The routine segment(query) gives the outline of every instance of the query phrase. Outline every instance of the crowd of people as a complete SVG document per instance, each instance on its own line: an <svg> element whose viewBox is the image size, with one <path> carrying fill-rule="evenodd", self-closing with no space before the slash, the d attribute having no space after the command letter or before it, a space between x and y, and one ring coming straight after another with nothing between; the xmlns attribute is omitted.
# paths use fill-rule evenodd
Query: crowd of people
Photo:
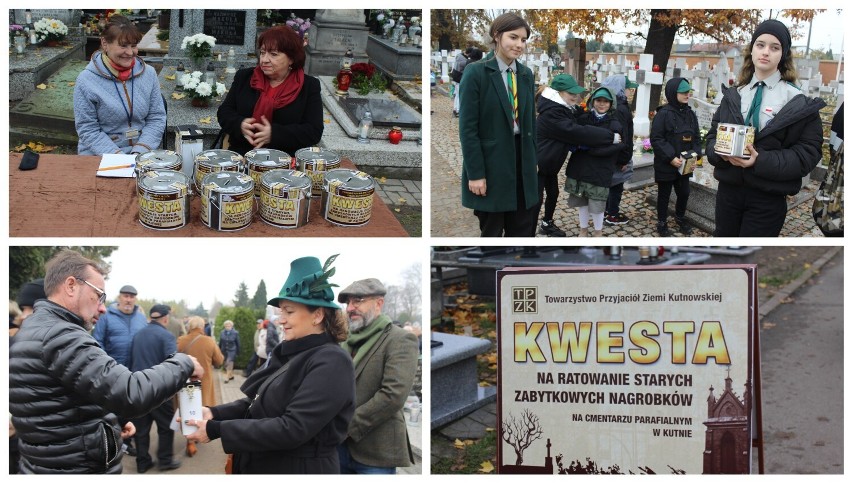
<svg viewBox="0 0 852 483"><path fill-rule="evenodd" d="M217 114L221 130L219 146L242 154L262 147L282 150L292 155L299 149L319 144L324 128L319 80L304 72L305 56L304 43L291 27L277 26L265 30L257 39L257 65L238 70ZM101 47L94 53L85 69L78 75L74 87L74 108L75 124L79 139L78 155L120 154L136 154L162 148L167 122L166 104L155 69L138 56L138 47L143 35L128 18L116 14L111 16L100 37Z"/></svg>
<svg viewBox="0 0 852 483"><path fill-rule="evenodd" d="M223 321L219 334L207 335L208 322L197 316L177 320L169 305L153 304L146 315L137 302L137 289L125 284L114 303L108 303L104 285L107 269L73 250L63 249L45 265L45 276L19 287L15 311L10 310L10 473L121 473L123 455L135 456L137 473L173 471L182 465L173 448L176 422L195 429L186 435L186 457L195 456L210 441L219 440L227 456L227 472L237 474L334 474L338 473L393 474L397 468L415 464L403 410L415 384L421 341L411 329L400 327L382 312L387 288L376 278L359 280L333 295L334 255L322 265L316 257L296 258L278 295L268 302L276 316L258 320L252 360L245 369L246 379L239 390L245 397L230 402L216 401L214 369L225 368L221 381L232 382L235 361L240 357L239 333L231 320ZM176 410L179 391L198 387L200 381L202 408L196 417L181 421ZM150 454L152 427L157 424L156 460Z"/></svg>
<svg viewBox="0 0 852 483"><path fill-rule="evenodd" d="M554 217L559 191L557 176L564 164L569 207L578 208L579 236L602 236L603 224L622 225L631 221L618 209L625 182L632 175L633 120L627 99L638 85L623 76L611 75L599 87L585 89L571 75L563 73L554 75L549 85L536 89L531 70L519 61L531 32L529 25L520 15L510 12L498 16L490 26L489 37L493 50L478 62L470 62L468 53L459 57L453 71L455 88L454 112L459 118L459 134L463 161L461 193L462 206L472 209L479 222L481 236L535 236L564 237L567 233L555 224ZM800 192L803 178L822 160L822 125L819 113L826 103L819 98L809 98L796 86L797 76L791 52L791 37L788 28L778 20L767 20L758 25L744 51L744 60L735 85L725 90L721 106L716 110L707 138L703 141L696 115L688 104L693 89L687 78L671 77L664 87L666 103L658 107L652 122L650 140L654 155L654 179L658 188L656 232L661 236L671 235L668 214L672 189L676 194L674 219L681 234L690 235L693 229L686 217L692 171L685 164L707 159L719 184L715 208L715 236L780 236L787 212L786 196ZM716 128L721 123L751 126L756 134L744 157L721 154L716 151ZM833 213L821 210L825 224L839 225L835 200Z"/></svg>

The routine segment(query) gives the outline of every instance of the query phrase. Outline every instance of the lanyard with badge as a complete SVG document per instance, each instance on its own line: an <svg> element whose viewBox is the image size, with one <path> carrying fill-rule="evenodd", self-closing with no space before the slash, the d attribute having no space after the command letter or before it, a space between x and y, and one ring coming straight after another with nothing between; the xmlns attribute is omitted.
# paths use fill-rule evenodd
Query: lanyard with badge
<svg viewBox="0 0 852 483"><path fill-rule="evenodd" d="M140 136L140 130L132 128L133 101L134 97L134 77L130 76L131 86L131 90L130 99L128 100L129 110L127 105L125 105L125 99L120 92L117 85L119 79L107 68L107 70L114 80L114 87L127 117L128 123L128 129L124 134L125 140L132 141ZM105 67L107 67L105 62L103 59L101 59Z"/></svg>

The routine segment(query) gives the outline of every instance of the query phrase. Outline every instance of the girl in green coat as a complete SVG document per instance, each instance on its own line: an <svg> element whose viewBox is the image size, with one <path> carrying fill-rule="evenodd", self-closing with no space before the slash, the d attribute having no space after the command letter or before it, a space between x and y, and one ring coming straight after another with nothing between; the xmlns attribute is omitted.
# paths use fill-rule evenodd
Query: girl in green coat
<svg viewBox="0 0 852 483"><path fill-rule="evenodd" d="M462 205L472 209L480 221L481 236L535 236L539 203L536 168L535 110L534 97L535 85L532 72L517 60L524 51L531 30L526 21L515 13L505 13L493 21L490 30L494 51L481 61L466 65L460 88L461 102L459 128L463 159L462 186Z"/></svg>

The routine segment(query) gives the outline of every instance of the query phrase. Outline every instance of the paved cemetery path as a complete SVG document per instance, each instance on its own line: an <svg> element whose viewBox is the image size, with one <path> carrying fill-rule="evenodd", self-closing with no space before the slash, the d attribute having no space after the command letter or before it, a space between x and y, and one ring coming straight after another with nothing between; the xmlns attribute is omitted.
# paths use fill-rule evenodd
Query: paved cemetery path
<svg viewBox="0 0 852 483"><path fill-rule="evenodd" d="M431 160L431 235L438 237L479 237L478 221L470 210L461 206L460 192L462 160L458 131L458 118L452 117L452 102L447 93L448 87L440 86L431 100L431 129L432 137ZM650 193L656 193L656 185L652 184L646 187L624 192L620 209L631 220L627 225L611 226L604 224L603 235L607 237L656 237L656 208L646 201ZM809 200L789 211L781 235L785 237L823 237L815 225L811 213L812 201ZM576 237L579 233L577 209L568 207L566 194L561 193L558 201L554 218L557 225L565 231L569 237ZM691 238L708 237L712 235L695 229ZM683 237L678 231L670 218L673 237ZM564 168L559 176L559 186L563 187L565 183ZM817 190L819 182L813 181L806 189Z"/></svg>

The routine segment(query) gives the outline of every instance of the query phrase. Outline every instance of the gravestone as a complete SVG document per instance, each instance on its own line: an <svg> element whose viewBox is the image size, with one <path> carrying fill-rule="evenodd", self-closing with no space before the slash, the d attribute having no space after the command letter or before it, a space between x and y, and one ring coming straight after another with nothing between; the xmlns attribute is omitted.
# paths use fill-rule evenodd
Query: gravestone
<svg viewBox="0 0 852 483"><path fill-rule="evenodd" d="M75 79L88 63L80 58L62 61L61 66L47 78L40 81L45 83L47 89L33 89L9 111L9 134L10 144L33 141L40 141L46 144L66 144L77 146L77 135L74 120L73 96ZM14 72L10 72L10 93L16 78ZM15 60L12 56L10 67L15 66ZM59 47L54 50L64 50Z"/></svg>
<svg viewBox="0 0 852 483"><path fill-rule="evenodd" d="M697 116L699 127L701 129L709 130L711 126L713 116L718 106L708 102L698 96L694 96L689 98L689 104Z"/></svg>
<svg viewBox="0 0 852 483"><path fill-rule="evenodd" d="M308 35L311 40L306 50L305 72L313 76L336 75L341 67L340 62L347 50L351 49L356 62L365 62L369 59L366 52L368 41L368 29L365 24L365 18L363 10L348 9L318 9L316 13L316 19L312 22Z"/></svg>
<svg viewBox="0 0 852 483"><path fill-rule="evenodd" d="M583 61L586 56L586 45L584 39L575 38L566 40L566 50L563 56L563 61L565 69L565 73L570 74L582 86L585 78L585 65Z"/></svg>
<svg viewBox="0 0 852 483"><path fill-rule="evenodd" d="M179 9L171 11L169 35L170 39L168 56L164 60L164 65L176 65L182 61L188 69L191 64L187 52L181 48L182 40L186 37L201 33L215 37L216 41L212 60L216 59L216 53L225 53L233 46L237 59L237 65L246 60L248 54L254 54L257 34L257 10L230 10ZM223 68L226 61L223 54L223 59L215 63L216 67Z"/></svg>
<svg viewBox="0 0 852 483"><path fill-rule="evenodd" d="M728 87L728 81L731 74L727 58L724 52L722 52L718 61L714 68L710 78L710 86L716 93L712 103L716 104L720 104L722 99L723 93L722 86Z"/></svg>
<svg viewBox="0 0 852 483"><path fill-rule="evenodd" d="M386 99L344 97L336 96L338 102L345 111L354 125L358 125L365 112L369 110L373 120L374 127L387 127L398 126L404 128L411 128L418 129L421 125L421 120L415 111L402 102Z"/></svg>
<svg viewBox="0 0 852 483"><path fill-rule="evenodd" d="M52 18L62 21L69 29L78 27L81 19L82 11L77 9L31 9L32 22L34 23L43 18ZM16 24L24 25L26 9L14 9L14 16Z"/></svg>
<svg viewBox="0 0 852 483"><path fill-rule="evenodd" d="M695 65L692 73L693 77L692 85L695 90L695 96L693 96L705 101L707 96L708 80L710 73L707 62L703 61Z"/></svg>
<svg viewBox="0 0 852 483"><path fill-rule="evenodd" d="M487 340L471 337L435 332L431 332L431 339L442 344L431 349L431 428L434 429L460 418L496 399L496 387L479 387L476 356L490 350L491 342Z"/></svg>
<svg viewBox="0 0 852 483"><path fill-rule="evenodd" d="M663 81L663 72L653 72L653 55L649 54L641 54L639 57L639 69L628 71L629 79L639 85L636 94L636 110L634 118L634 135L646 137L650 134L650 125L649 112L651 89L651 85L662 85Z"/></svg>
<svg viewBox="0 0 852 483"><path fill-rule="evenodd" d="M371 63L394 81L412 80L421 76L422 72L422 48L409 44L401 45L375 35L368 35L366 51Z"/></svg>

